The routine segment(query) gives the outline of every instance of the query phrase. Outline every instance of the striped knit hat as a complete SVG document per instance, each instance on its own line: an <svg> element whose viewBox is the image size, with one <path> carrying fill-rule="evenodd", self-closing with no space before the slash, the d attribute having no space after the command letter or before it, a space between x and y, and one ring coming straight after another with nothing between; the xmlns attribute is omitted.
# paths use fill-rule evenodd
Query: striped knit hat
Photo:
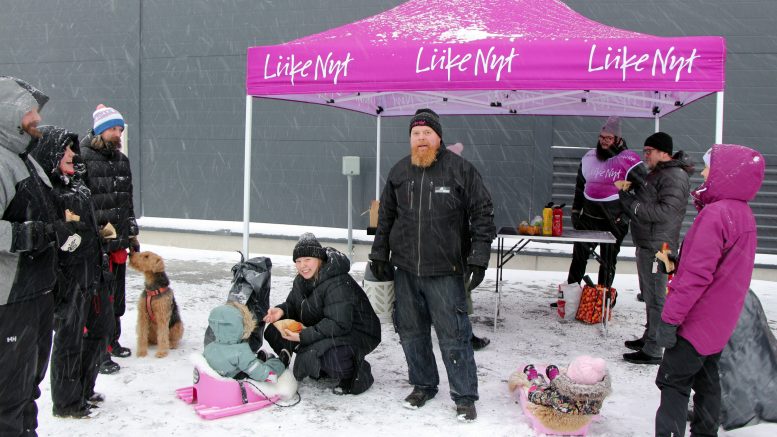
<svg viewBox="0 0 777 437"><path fill-rule="evenodd" d="M119 126L123 129L125 125L124 120L121 114L113 108L100 104L93 113L93 121L94 119L93 129L95 134L99 135L106 130L115 126Z"/></svg>

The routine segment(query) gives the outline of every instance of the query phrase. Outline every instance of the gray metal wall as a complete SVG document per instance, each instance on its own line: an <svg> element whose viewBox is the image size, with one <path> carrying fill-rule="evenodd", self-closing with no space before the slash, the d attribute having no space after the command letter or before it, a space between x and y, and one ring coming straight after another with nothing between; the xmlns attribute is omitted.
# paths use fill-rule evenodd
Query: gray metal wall
<svg viewBox="0 0 777 437"><path fill-rule="evenodd" d="M401 0L113 0L28 1L0 0L0 74L17 75L40 87L53 98L44 111L44 120L84 133L91 126L91 113L99 102L118 108L129 124L129 152L135 179L136 208L147 216L224 220L242 220L245 50L249 46L281 43L364 18L400 4ZM360 155L362 168L354 184L354 226L365 229L368 216L359 216L375 193L375 119L369 116L312 105L258 99L254 103L251 221L337 227L347 227L347 179L341 175L341 156ZM617 27L659 35L726 35L728 51L724 141L756 146L767 155L767 162L777 162L777 88L777 31L769 22L777 13L777 2L762 0L744 2L685 0L566 0L567 4L587 17ZM495 199L498 225L513 225L536 214L553 195L553 146L592 146L602 120L579 117L450 117L443 117L446 143L464 142L464 155L479 168ZM674 136L677 146L700 153L714 141L714 99L706 98L663 119L661 128ZM758 214L761 249L777 251L775 223L776 173L770 169L770 180L753 206ZM407 118L383 119L381 176L408 151ZM652 120L626 120L623 134L635 149L653 129Z"/></svg>

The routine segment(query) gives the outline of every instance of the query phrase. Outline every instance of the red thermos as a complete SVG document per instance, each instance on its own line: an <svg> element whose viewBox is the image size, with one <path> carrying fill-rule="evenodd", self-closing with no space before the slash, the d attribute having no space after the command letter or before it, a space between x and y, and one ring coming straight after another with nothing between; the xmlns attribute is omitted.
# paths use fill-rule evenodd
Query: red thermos
<svg viewBox="0 0 777 437"><path fill-rule="evenodd" d="M564 204L554 207L553 211L552 230L552 236L561 236L563 233L563 208Z"/></svg>

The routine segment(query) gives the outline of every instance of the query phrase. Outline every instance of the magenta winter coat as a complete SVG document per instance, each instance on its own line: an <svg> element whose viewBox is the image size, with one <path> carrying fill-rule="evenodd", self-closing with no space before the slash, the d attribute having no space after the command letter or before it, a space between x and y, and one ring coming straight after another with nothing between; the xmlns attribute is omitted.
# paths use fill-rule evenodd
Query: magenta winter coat
<svg viewBox="0 0 777 437"><path fill-rule="evenodd" d="M756 248L756 223L747 201L754 198L763 181L765 168L764 158L759 152L740 145L715 145L712 150L708 180L695 192L704 206L686 235L681 251L681 261L677 272L670 284L662 314L663 322L678 326L678 334L690 342L699 354L709 355L721 352L734 331L751 279Z"/></svg>

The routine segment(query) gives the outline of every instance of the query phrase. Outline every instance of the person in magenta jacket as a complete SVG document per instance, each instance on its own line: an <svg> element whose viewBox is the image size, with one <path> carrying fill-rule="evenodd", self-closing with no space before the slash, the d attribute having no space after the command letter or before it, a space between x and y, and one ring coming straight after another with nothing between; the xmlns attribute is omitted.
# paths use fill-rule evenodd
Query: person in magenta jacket
<svg viewBox="0 0 777 437"><path fill-rule="evenodd" d="M656 414L655 436L684 435L690 390L694 390L694 415L691 425L691 435L716 436L720 421L721 391L719 381L718 363L721 353L734 330L748 290L754 265L756 246L756 223L748 202L755 197L763 181L765 169L764 157L757 151L744 146L715 144L705 156L704 183L692 193L699 212L682 245L677 271L669 285L656 340L666 350L656 378L656 383L661 391L661 402Z"/></svg>

